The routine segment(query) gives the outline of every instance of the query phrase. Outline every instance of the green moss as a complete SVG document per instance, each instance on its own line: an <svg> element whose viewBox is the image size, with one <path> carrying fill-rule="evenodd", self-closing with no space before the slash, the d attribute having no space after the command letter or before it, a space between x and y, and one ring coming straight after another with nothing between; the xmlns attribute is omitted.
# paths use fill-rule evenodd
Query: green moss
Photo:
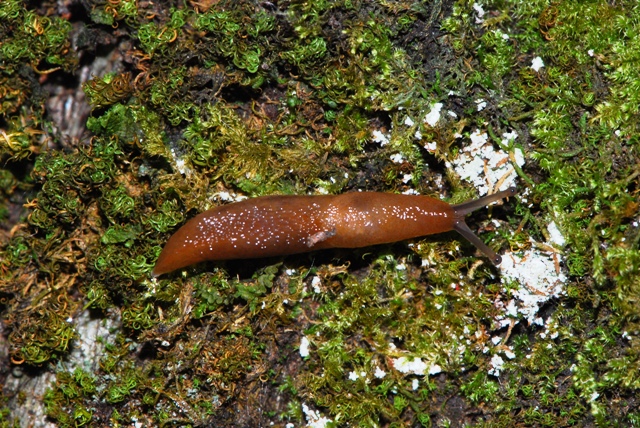
<svg viewBox="0 0 640 428"><path fill-rule="evenodd" d="M101 199L101 209L104 214L112 223L116 223L118 220L123 221L130 220L135 212L136 206L134 198L129 195L125 187L120 185L112 189L105 189L103 196Z"/></svg>
<svg viewBox="0 0 640 428"><path fill-rule="evenodd" d="M118 403L124 401L138 385L138 381L137 376L132 372L127 373L128 376L122 377L116 382L114 382L110 385L108 387L105 398L107 402L112 403Z"/></svg>
<svg viewBox="0 0 640 428"><path fill-rule="evenodd" d="M89 11L93 23L114 25L128 59L122 72L92 78L83 88L94 111L86 124L94 138L69 146L52 138L36 92L37 71L76 67L68 41L71 24L56 16L41 17L14 0L0 5L0 27L6 64L0 72L4 132L0 137L0 158L13 173L30 162L33 182L19 174L0 174L1 191L0 218L13 220L11 209L26 202L15 198L35 184L35 193L27 200L28 218L0 241L0 306L13 360L38 366L67 355L77 333L68 321L83 307L122 317L94 373L58 369L56 382L44 397L48 416L61 426L123 424L144 420L148 424L235 425L248 408L247 424L304 423L303 404L317 409L337 425L457 425L462 411L481 407L487 424L558 426L637 422L638 415L628 412L638 389L638 249L637 205L638 121L637 13L632 3L484 1L484 17L470 1L457 1L451 9L435 4L396 3L308 2L277 6L240 1L215 3L202 13L187 4L174 8L129 1L106 2ZM466 137L477 128L489 132L493 143L508 152L523 148L527 163L517 170L523 199L494 210L505 222L497 229L480 214L469 221L498 247L521 251L547 238L546 225L553 219L569 243L558 255L558 268L569 275L565 293L545 306L543 327L514 318L515 326L504 325L502 303L513 297L518 284L501 282L495 269L463 256L455 234L360 250L318 252L276 260L202 264L154 281L145 280L169 234L194 213L218 205L225 192L245 195L335 193L360 189L449 195L454 203L476 196L445 164L465 147ZM393 363L403 356L443 370L437 376L402 374ZM421 122L435 101L444 103L442 118L434 128ZM500 135L514 129L519 137L503 148ZM385 146L372 142L374 129L390 137ZM298 355L303 334L310 342L310 356ZM497 355L505 361L500 373L488 374ZM538 72L529 67L537 55L546 63ZM436 140L436 152L423 146ZM477 111L480 97L488 107ZM400 153L403 163L389 161Z"/></svg>
<svg viewBox="0 0 640 428"><path fill-rule="evenodd" d="M3 22L1 29L3 37L3 43L0 47L0 53L5 60L3 74L16 72L19 64L27 63L36 68L40 66L41 61L48 65L48 67L59 66L69 67L70 44L69 33L72 27L69 22L58 17L41 16L31 11L24 9L22 2L18 0L9 0L0 4L0 18Z"/></svg>
<svg viewBox="0 0 640 428"><path fill-rule="evenodd" d="M185 25L185 21L187 17L187 11L179 9L172 9L169 13L169 20L161 25L154 22L151 22L141 25L138 30L138 39L142 48L147 54L152 55L159 50L165 49L168 45L176 40L180 28Z"/></svg>
<svg viewBox="0 0 640 428"><path fill-rule="evenodd" d="M138 14L137 2L134 0L122 0L120 1L108 2L103 5L93 5L91 12L91 17L92 21L98 24L104 24L113 26L115 22L124 19L128 24L133 25Z"/></svg>
<svg viewBox="0 0 640 428"><path fill-rule="evenodd" d="M233 144L238 144L243 140L247 138L246 132L239 118L234 114L232 110L221 105L207 105L196 110L194 116L193 120L186 128L184 132L185 141L188 145L188 149L192 151L192 158L195 165L213 167L219 163L225 147L228 147Z"/></svg>
<svg viewBox="0 0 640 428"><path fill-rule="evenodd" d="M43 310L30 314L29 318L20 320L19 326L10 334L9 339L14 347L13 360L22 363L34 365L40 365L50 360L60 357L68 352L71 341L76 337L76 333L67 320L69 313L69 308L55 312L50 307ZM60 302L65 302L61 297Z"/></svg>
<svg viewBox="0 0 640 428"><path fill-rule="evenodd" d="M130 228L126 228L117 226L113 226L106 230L104 235L101 238L101 242L106 245L115 244L123 244L127 247L131 247L134 243L139 233L140 232Z"/></svg>
<svg viewBox="0 0 640 428"><path fill-rule="evenodd" d="M176 201L168 200L163 202L161 206L159 206L157 211L142 221L146 226L156 231L156 232L165 233L173 229L184 220L184 216L180 211Z"/></svg>
<svg viewBox="0 0 640 428"><path fill-rule="evenodd" d="M286 61L299 68L308 67L308 64L317 64L325 57L327 49L326 41L320 37L315 37L304 44L297 45L294 50L284 52L282 56Z"/></svg>
<svg viewBox="0 0 640 428"><path fill-rule="evenodd" d="M34 253L30 247L30 242L25 237L19 236L10 241L10 242L5 248L4 254L6 255L5 261L7 262L5 266L12 266L21 267L29 263L32 259Z"/></svg>
<svg viewBox="0 0 640 428"><path fill-rule="evenodd" d="M117 104L112 107L104 114L99 117L90 117L87 121L87 128L94 133L99 135L103 135L108 137L115 136L121 139L127 139L137 135L139 131L136 124L136 118L130 108L121 104ZM102 101L95 101L101 104Z"/></svg>
<svg viewBox="0 0 640 428"><path fill-rule="evenodd" d="M198 305L194 310L194 318L202 318L208 313L212 312L219 308L222 305L227 305L232 302L230 291L230 286L220 271L217 276L211 279L210 283L204 284L198 281L194 286L198 300Z"/></svg>
<svg viewBox="0 0 640 428"><path fill-rule="evenodd" d="M170 71L161 79L156 80L150 89L150 102L158 109L162 110L166 115L168 120L172 125L176 126L184 120L190 119L191 103L181 99L178 96L180 88L184 85L184 81L188 78L186 67L177 67Z"/></svg>
<svg viewBox="0 0 640 428"><path fill-rule="evenodd" d="M83 85L83 90L93 108L100 108L109 106L126 99L132 93L131 78L129 74L116 75L115 73L109 73L101 78L94 78ZM96 118L89 118L87 125L93 132L98 133L100 124L104 124L109 120L109 116L105 117L103 116L97 124ZM120 106L119 111L115 110L113 113L122 115L124 107ZM119 126L123 127L126 125L131 126L130 123L124 122ZM126 119L122 116L121 119Z"/></svg>
<svg viewBox="0 0 640 428"><path fill-rule="evenodd" d="M274 18L263 11L257 11L247 23L247 18L238 14L239 10L231 11L213 11L198 15L195 21L195 27L200 30L206 30L216 41L214 48L217 54L230 60L237 67L252 73L256 73L263 59L263 50L260 46L264 41L264 35L274 29Z"/></svg>
<svg viewBox="0 0 640 428"><path fill-rule="evenodd" d="M39 118L35 117L31 112L27 112L27 114L21 118L15 117L10 120L5 131L0 134L0 153L1 159L15 161L19 161L30 157L39 150L41 144L38 140L42 132L37 129L41 124ZM7 110L3 109L2 113L11 113L11 105L8 105ZM11 87L15 83L8 80L7 85Z"/></svg>
<svg viewBox="0 0 640 428"><path fill-rule="evenodd" d="M9 408L4 406L7 400L7 398L3 396L1 397L0 398L2 407L0 407L0 423L1 423L3 427L18 427L17 421L11 425L11 421L10 416L11 412Z"/></svg>

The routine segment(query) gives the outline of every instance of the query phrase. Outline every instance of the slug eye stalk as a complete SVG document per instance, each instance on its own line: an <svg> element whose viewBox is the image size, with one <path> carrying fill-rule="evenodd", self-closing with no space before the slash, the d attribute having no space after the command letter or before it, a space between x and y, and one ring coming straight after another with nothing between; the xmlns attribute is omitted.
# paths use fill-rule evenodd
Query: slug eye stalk
<svg viewBox="0 0 640 428"><path fill-rule="evenodd" d="M487 256L492 262L496 266L501 263L502 257L485 244L481 239L470 230L465 221L465 216L472 212L499 200L516 195L516 187L511 187L509 189L471 201L453 206L455 218L453 229L459 233Z"/></svg>

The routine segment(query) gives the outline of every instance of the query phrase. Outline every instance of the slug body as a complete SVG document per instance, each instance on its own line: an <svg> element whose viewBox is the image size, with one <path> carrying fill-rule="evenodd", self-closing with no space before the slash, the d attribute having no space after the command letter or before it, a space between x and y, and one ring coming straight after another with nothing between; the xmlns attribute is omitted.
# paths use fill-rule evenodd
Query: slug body
<svg viewBox="0 0 640 428"><path fill-rule="evenodd" d="M172 235L162 251L152 273L154 277L203 261L271 257L331 248L356 248L398 241L452 230L456 230L480 249L497 265L502 259L467 228L464 218L468 213L496 201L515 194L515 187L507 190L456 206L427 196L414 196L375 192L357 192L338 195L308 196L268 196L249 199L237 203L221 206L197 215Z"/></svg>

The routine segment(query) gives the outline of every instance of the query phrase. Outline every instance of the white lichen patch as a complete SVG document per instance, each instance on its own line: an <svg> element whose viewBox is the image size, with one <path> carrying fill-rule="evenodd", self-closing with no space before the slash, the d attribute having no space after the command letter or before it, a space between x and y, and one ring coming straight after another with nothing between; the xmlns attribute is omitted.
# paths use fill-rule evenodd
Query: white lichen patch
<svg viewBox="0 0 640 428"><path fill-rule="evenodd" d="M321 285L322 281L321 280L318 276L314 276L312 279L311 284L314 291L314 293L319 294L322 292Z"/></svg>
<svg viewBox="0 0 640 428"><path fill-rule="evenodd" d="M510 36L508 34L504 33L499 29L497 29L493 32L499 37L500 37L504 40L509 40L510 38Z"/></svg>
<svg viewBox="0 0 640 428"><path fill-rule="evenodd" d="M434 154L437 148L437 143L434 141L432 141L432 142L424 144L424 148L428 151Z"/></svg>
<svg viewBox="0 0 640 428"><path fill-rule="evenodd" d="M432 107L430 112L425 116L424 121L426 123L430 126L433 127L437 124L440 119L441 115L441 111L443 107L443 103L435 103Z"/></svg>
<svg viewBox="0 0 640 428"><path fill-rule="evenodd" d="M417 190L413 189L408 189L404 191L403 190L402 194L407 195L418 195L420 194Z"/></svg>
<svg viewBox="0 0 640 428"><path fill-rule="evenodd" d="M540 69L544 67L544 63L541 57L537 56L532 60L531 68L536 72L539 72Z"/></svg>
<svg viewBox="0 0 640 428"><path fill-rule="evenodd" d="M379 130L375 130L373 131L372 132L372 137L373 141L381 145L382 146L388 145L390 141L390 136L385 134Z"/></svg>
<svg viewBox="0 0 640 428"><path fill-rule="evenodd" d="M484 22L484 18L485 12L481 4L475 3L472 6L475 12L476 12L476 16L475 23L477 24L481 24Z"/></svg>
<svg viewBox="0 0 640 428"><path fill-rule="evenodd" d="M307 427L316 428L325 428L334 421L325 417L318 411L311 408L303 402L302 409L304 414L307 422Z"/></svg>
<svg viewBox="0 0 640 428"><path fill-rule="evenodd" d="M434 375L438 374L442 372L442 367L437 364L433 364L432 366L431 364L429 371L429 375Z"/></svg>
<svg viewBox="0 0 640 428"><path fill-rule="evenodd" d="M566 293L564 288L567 278L560 269L561 255L542 251L534 246L520 255L509 253L505 254L499 267L501 272L501 279L503 283L515 283L519 286L510 292L512 299L506 302L501 300L496 301L496 304L505 308L505 313L498 321L506 326L515 318L523 317L531 324L540 324L537 314L542 306L551 299L559 297Z"/></svg>
<svg viewBox="0 0 640 428"><path fill-rule="evenodd" d="M310 343L309 339L305 336L303 336L300 343L299 352L301 357L304 358L308 357L310 354L309 349Z"/></svg>
<svg viewBox="0 0 640 428"><path fill-rule="evenodd" d="M247 199L248 197L244 195L240 195L238 194L225 191L221 191L214 195L214 198L220 200L220 201L231 202L238 202Z"/></svg>
<svg viewBox="0 0 640 428"><path fill-rule="evenodd" d="M404 121L404 124L409 127L411 127L415 124L412 118L408 116L407 116Z"/></svg>
<svg viewBox="0 0 640 428"><path fill-rule="evenodd" d="M499 376L502 370L503 370L504 362L503 358L498 355L494 355L491 360L490 363L491 367L488 372L489 375L498 376Z"/></svg>
<svg viewBox="0 0 640 428"><path fill-rule="evenodd" d="M565 247L566 241L564 237L555 222L552 221L547 227L547 230L549 234L550 243L551 243L559 247Z"/></svg>
<svg viewBox="0 0 640 428"><path fill-rule="evenodd" d="M364 379L368 384L369 382L368 381L366 372L362 371L358 372L354 371L351 371L348 375L348 379L352 381L356 381L361 378L362 379Z"/></svg>
<svg viewBox="0 0 640 428"><path fill-rule="evenodd" d="M419 358L400 357L392 360L392 363L395 369L401 373L410 374L424 375L427 371L428 365Z"/></svg>
<svg viewBox="0 0 640 428"><path fill-rule="evenodd" d="M402 154L398 153L397 153L390 156L391 161L398 164L403 163L405 160L404 156Z"/></svg>
<svg viewBox="0 0 640 428"><path fill-rule="evenodd" d="M487 133L476 130L469 136L470 144L463 148L456 159L447 163L447 168L453 168L461 178L471 183L477 188L480 195L486 195L491 190L504 190L515 185L517 174L513 165L514 161L520 168L524 163L524 154L520 148L515 148L512 155L494 147L490 142ZM509 145L517 136L516 132L503 134L502 145Z"/></svg>
<svg viewBox="0 0 640 428"><path fill-rule="evenodd" d="M405 374L423 375L434 375L439 373L443 370L438 364L429 364L420 358L403 357L401 357L392 359L393 367L398 371Z"/></svg>
<svg viewBox="0 0 640 428"><path fill-rule="evenodd" d="M175 169L180 172L180 174L184 175L188 175L192 173L192 169L188 167L185 158L175 149L171 147L170 152L173 162L172 162Z"/></svg>

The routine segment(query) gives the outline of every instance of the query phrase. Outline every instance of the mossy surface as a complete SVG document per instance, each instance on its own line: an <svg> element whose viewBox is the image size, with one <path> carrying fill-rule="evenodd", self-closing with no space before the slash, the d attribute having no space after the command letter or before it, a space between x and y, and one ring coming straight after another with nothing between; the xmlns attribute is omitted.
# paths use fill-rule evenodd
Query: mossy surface
<svg viewBox="0 0 640 428"><path fill-rule="evenodd" d="M598 426L639 424L640 314L640 128L640 11L634 1L444 1L184 2L88 1L67 10L55 2L29 3L7 0L0 2L0 312L0 378L5 384L18 367L30 376L52 371L57 377L40 400L50 421L62 426L282 426L326 418L328 426ZM527 162L516 169L520 196L486 215L476 213L468 221L492 247L518 255L549 239L548 223L555 222L567 242L554 250L557 270L566 276L560 295L540 308L533 322L501 304L514 296L519 284L501 281L500 272L454 234L365 249L325 251L275 259L205 263L151 281L149 274L165 241L187 219L236 195L343 193L356 190L396 192L416 191L458 203L476 196L475 190L446 165L459 155L476 129L485 130L494 146L512 155L520 149ZM95 75L81 85L92 111L84 138L68 142L49 113L46 88L72 86L81 67L101 54L119 65L109 72ZM80 363L73 356L87 337L75 320L85 311L108 326L108 333L92 339L103 351ZM0 394L0 426L14 426L23 396L5 387ZM444 105L441 120L432 127L424 119L436 103ZM511 131L519 137L506 142L497 137Z"/></svg>

